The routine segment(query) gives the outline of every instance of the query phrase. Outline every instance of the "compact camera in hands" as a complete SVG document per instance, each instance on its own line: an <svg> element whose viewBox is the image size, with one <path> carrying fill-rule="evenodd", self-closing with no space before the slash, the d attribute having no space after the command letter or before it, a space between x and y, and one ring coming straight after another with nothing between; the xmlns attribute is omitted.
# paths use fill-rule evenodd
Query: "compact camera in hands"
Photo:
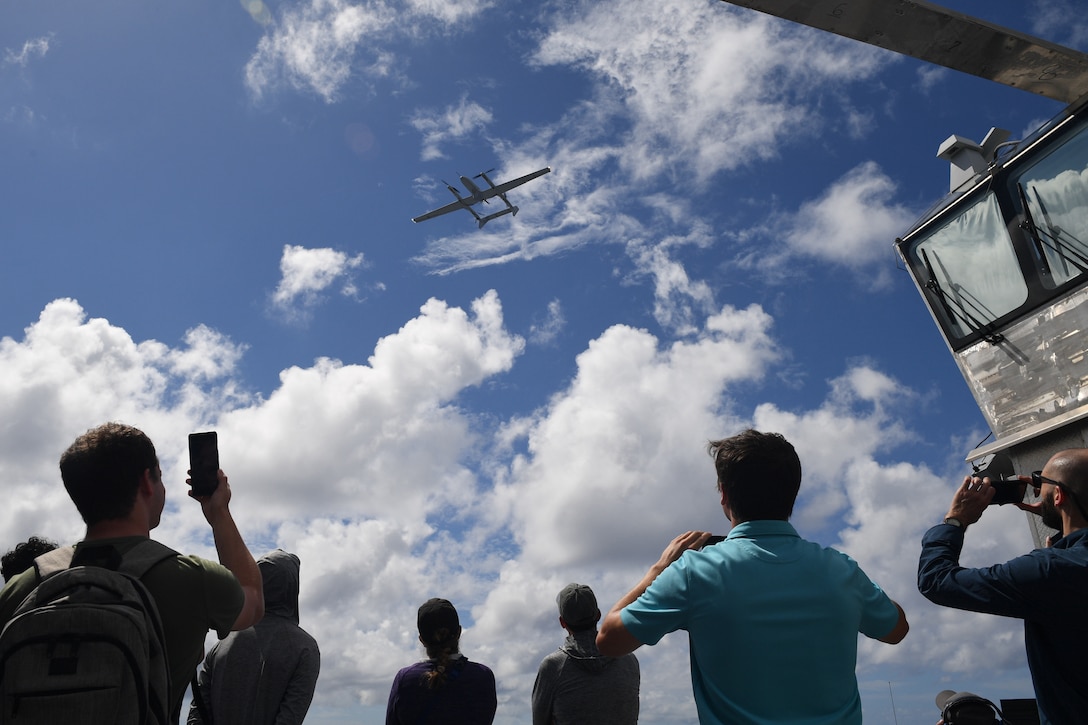
<svg viewBox="0 0 1088 725"><path fill-rule="evenodd" d="M1026 489L1026 483L1018 478L1014 471L1011 459L1005 453L995 453L982 459L978 464L973 464L972 476L979 479L988 478L991 485L995 490L995 494L989 505L1017 504L1023 500Z"/></svg>

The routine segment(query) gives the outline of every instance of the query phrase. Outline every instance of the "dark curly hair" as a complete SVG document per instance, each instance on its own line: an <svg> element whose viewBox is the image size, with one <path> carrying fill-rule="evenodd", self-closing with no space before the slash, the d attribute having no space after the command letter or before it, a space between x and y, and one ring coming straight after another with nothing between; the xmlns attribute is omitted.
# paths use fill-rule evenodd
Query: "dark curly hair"
<svg viewBox="0 0 1088 725"><path fill-rule="evenodd" d="M28 569L33 565L35 559L39 556L57 548L58 544L50 540L36 536L32 536L26 541L18 544L10 551L0 557L0 573L6 581Z"/></svg>

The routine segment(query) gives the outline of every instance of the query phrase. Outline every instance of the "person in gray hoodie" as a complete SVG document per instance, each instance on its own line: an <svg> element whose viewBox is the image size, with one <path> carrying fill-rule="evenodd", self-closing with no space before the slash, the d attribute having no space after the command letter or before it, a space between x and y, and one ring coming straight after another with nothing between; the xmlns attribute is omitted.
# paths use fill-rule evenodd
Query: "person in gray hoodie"
<svg viewBox="0 0 1088 725"><path fill-rule="evenodd" d="M593 723L597 725L634 725L638 721L640 670L636 656L629 654L616 658L600 655L596 645L597 624L601 616L594 593L588 585L571 583L557 595L560 625L568 632L565 642L559 649L545 657L539 668L532 694L532 725L567 725L577 723Z"/></svg>
<svg viewBox="0 0 1088 725"><path fill-rule="evenodd" d="M264 586L265 612L263 619L251 628L232 633L215 645L205 658L186 725L297 725L303 722L312 700L320 668L320 652L316 640L299 626L299 581L300 561L297 555L278 549L257 560Z"/></svg>

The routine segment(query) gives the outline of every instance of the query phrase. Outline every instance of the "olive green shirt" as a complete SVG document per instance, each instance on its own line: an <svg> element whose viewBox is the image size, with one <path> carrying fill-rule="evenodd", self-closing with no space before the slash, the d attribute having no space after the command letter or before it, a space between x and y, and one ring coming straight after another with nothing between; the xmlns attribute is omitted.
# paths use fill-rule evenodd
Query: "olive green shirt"
<svg viewBox="0 0 1088 725"><path fill-rule="evenodd" d="M232 572L218 563L191 555L179 555L156 564L141 580L156 602L165 634L169 668L171 717L174 722L178 722L184 692L204 654L205 634L214 629L221 640L229 633L244 604L244 593ZM37 569L31 568L21 574L14 576L0 592L0 626L7 623L22 602L38 584ZM122 538L94 540L93 545L111 544L123 556L144 537L124 537ZM77 553L84 542L76 545Z"/></svg>

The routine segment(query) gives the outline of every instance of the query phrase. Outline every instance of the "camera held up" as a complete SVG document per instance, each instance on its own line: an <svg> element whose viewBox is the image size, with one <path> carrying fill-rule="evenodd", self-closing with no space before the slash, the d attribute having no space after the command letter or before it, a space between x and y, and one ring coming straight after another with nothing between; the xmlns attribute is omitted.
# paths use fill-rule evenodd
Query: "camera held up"
<svg viewBox="0 0 1088 725"><path fill-rule="evenodd" d="M1014 471L1012 460L1004 452L998 452L985 457L972 464L972 476L978 478L989 478L990 483L995 490L995 494L990 505L1016 504L1023 500L1026 488L1026 484L1018 478Z"/></svg>

